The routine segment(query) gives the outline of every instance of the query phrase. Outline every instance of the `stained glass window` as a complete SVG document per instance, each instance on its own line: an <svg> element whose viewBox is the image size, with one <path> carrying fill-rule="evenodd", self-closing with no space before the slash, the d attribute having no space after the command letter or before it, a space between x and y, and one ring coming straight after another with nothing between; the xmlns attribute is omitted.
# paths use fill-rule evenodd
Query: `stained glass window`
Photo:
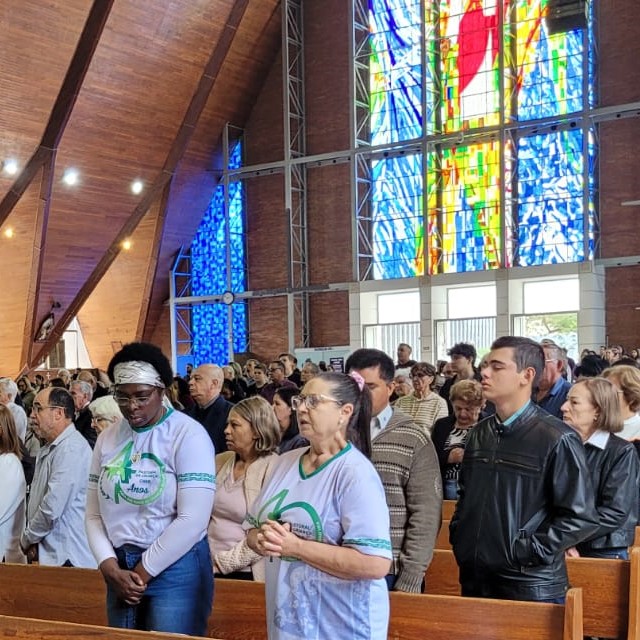
<svg viewBox="0 0 640 640"><path fill-rule="evenodd" d="M550 35L545 24L547 0L439 0L427 3L424 18L418 20L416 3L402 0L369 0L371 54L370 69L371 107L370 128L372 145L396 143L427 135L427 153L371 161L374 278L383 279L440 273L474 271L514 265L526 266L591 259L594 243L594 179L596 150L591 133L581 117L594 100L592 47L584 51L585 38L581 29ZM534 120L541 133L524 130ZM423 167L422 180L417 175L418 167ZM594 40L590 27L587 42ZM584 83L585 68L590 75Z"/></svg>
<svg viewBox="0 0 640 640"><path fill-rule="evenodd" d="M208 209L192 242L191 249L191 295L196 296L211 296L220 295L229 289L230 282L232 292L243 292L246 287L246 277L244 203L243 185L241 181L231 181L229 185L229 206L228 217L225 212L225 188L223 183L217 187ZM193 358L196 365L202 363L226 364L229 360L229 308L222 303L193 305L192 312ZM235 302L231 308L231 316L234 352L244 352L247 348L247 317L246 302ZM233 148L229 162L229 170L242 167L242 145L239 141ZM227 242L227 218L229 238Z"/></svg>
<svg viewBox="0 0 640 640"><path fill-rule="evenodd" d="M422 133L422 104L421 29L420 0L407 0L397 3L393 11L384 10L387 3L376 0L371 15L370 100L371 110L371 140L373 144L383 144L420 137Z"/></svg>

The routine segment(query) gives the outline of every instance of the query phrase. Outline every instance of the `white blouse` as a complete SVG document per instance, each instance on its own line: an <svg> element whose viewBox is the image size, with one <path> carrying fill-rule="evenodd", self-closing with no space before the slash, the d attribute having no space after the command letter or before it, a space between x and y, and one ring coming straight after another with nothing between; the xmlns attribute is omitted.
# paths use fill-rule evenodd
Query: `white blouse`
<svg viewBox="0 0 640 640"><path fill-rule="evenodd" d="M26 494L26 484L22 464L16 455L12 453L2 453L0 457L0 512L0 562L4 558L5 562L20 563L26 563L26 559L20 548L20 538L25 526Z"/></svg>

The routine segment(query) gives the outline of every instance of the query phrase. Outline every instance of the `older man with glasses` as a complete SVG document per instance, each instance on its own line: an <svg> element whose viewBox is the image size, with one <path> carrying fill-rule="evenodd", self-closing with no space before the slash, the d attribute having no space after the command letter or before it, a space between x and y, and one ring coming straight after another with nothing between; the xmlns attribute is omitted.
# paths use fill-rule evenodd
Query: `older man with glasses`
<svg viewBox="0 0 640 640"><path fill-rule="evenodd" d="M84 525L86 497L91 459L91 449L85 438L77 431L73 423L74 402L69 392L61 388L45 388L37 394L32 406L31 425L35 433L44 443L37 456L27 509L27 523L20 542L21 547L30 562L38 561L42 565L94 568L97 566L89 548Z"/></svg>
<svg viewBox="0 0 640 640"><path fill-rule="evenodd" d="M296 389L299 388L286 377L284 364L278 360L270 362L268 369L270 380L270 382L262 387L259 391L259 395L263 396L272 405L275 394L278 389L288 387Z"/></svg>

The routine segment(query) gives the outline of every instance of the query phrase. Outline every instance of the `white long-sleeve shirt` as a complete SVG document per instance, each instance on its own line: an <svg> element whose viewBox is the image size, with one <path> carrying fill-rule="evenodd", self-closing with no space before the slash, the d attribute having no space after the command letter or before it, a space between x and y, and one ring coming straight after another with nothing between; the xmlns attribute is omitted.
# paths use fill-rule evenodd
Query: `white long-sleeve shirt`
<svg viewBox="0 0 640 640"><path fill-rule="evenodd" d="M124 420L101 433L94 448L89 483L86 526L90 545L98 565L108 558L116 556L115 549L127 543L143 548L142 564L149 574L156 576L180 558L197 542L205 536L213 504L215 489L214 449L210 437L201 425L184 414L170 410L160 422L150 427L135 430Z"/></svg>
<svg viewBox="0 0 640 640"><path fill-rule="evenodd" d="M26 484L21 462L14 453L2 453L0 459L0 563L4 557L5 562L20 563L25 563L26 559L20 548L20 539L25 523L25 502Z"/></svg>

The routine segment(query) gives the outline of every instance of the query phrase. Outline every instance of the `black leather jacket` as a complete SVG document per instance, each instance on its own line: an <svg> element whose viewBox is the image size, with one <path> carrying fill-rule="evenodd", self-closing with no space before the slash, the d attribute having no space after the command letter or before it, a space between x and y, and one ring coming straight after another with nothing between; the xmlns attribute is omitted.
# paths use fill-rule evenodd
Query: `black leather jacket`
<svg viewBox="0 0 640 640"><path fill-rule="evenodd" d="M572 429L534 404L530 403L508 427L495 416L487 417L471 430L459 476L460 496L450 527L450 538L459 568L463 593L520 600L539 600L563 597L568 587L564 551L593 535L599 526L592 486L581 440Z"/></svg>
<svg viewBox="0 0 640 640"><path fill-rule="evenodd" d="M599 528L592 537L577 546L581 555L588 556L591 550L616 549L625 548L633 545L635 529L638 519L638 504L640 461L633 444L614 435L610 435L605 448L601 449L589 443L585 444L586 455L595 493L595 501L599 519Z"/></svg>

